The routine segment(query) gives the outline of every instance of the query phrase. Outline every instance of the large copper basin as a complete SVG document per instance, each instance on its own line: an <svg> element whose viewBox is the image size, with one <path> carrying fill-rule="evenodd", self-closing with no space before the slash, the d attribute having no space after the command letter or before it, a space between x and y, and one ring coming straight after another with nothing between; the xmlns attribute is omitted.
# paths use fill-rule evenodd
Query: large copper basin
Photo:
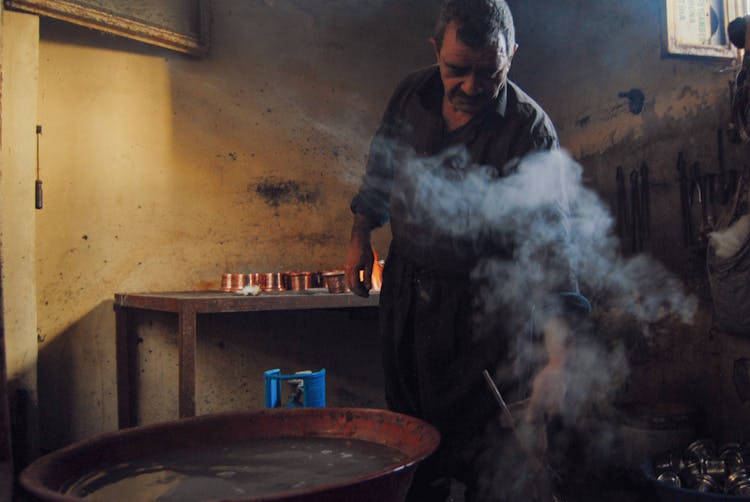
<svg viewBox="0 0 750 502"><path fill-rule="evenodd" d="M271 438L338 438L342 440L362 440L398 450L400 461L354 478L322 485L257 496L249 494L223 500L270 501L403 501L417 465L437 448L440 438L436 429L421 420L384 410L348 408L279 408L259 411L221 413L132 428L105 434L71 445L40 458L22 472L20 478L21 485L31 495L45 501L76 501L85 499L62 492L69 483L107 465L113 465L137 458L170 450L197 449Z"/></svg>

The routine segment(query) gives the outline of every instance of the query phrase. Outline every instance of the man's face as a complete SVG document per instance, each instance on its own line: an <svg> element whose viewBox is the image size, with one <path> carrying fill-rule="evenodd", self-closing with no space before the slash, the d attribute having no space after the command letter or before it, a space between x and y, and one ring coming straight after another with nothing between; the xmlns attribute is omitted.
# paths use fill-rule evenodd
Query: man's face
<svg viewBox="0 0 750 502"><path fill-rule="evenodd" d="M460 112L473 116L482 111L494 101L505 82L510 68L510 63L516 48L509 54L504 38L500 37L493 45L480 49L473 49L462 42L457 35L457 26L452 20L446 28L442 46L439 51L436 42L432 40L437 55L441 78L445 89L445 97L453 108Z"/></svg>

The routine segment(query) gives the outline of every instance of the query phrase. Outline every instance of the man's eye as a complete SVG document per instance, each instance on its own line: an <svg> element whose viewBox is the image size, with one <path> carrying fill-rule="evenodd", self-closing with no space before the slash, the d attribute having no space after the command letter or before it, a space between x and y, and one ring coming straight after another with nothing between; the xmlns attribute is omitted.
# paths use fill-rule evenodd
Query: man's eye
<svg viewBox="0 0 750 502"><path fill-rule="evenodd" d="M448 68L451 74L458 76L465 75L469 72L469 69L465 67L459 67L448 65Z"/></svg>
<svg viewBox="0 0 750 502"><path fill-rule="evenodd" d="M489 80L495 80L499 78L502 72L502 70L496 70L498 71L490 72L486 72L480 73L481 78Z"/></svg>

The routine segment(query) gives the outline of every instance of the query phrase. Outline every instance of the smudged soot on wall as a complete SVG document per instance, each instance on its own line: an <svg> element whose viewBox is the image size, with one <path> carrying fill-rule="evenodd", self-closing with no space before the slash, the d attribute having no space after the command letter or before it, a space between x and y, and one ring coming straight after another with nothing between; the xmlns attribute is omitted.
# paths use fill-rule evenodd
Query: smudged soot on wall
<svg viewBox="0 0 750 502"><path fill-rule="evenodd" d="M277 208L283 204L298 204L313 205L317 203L320 197L320 191L315 187L310 187L293 180L285 180L274 178L263 178L256 183L249 186L248 191L257 193L268 205Z"/></svg>
<svg viewBox="0 0 750 502"><path fill-rule="evenodd" d="M626 92L624 91L619 93L618 97L622 98L626 98L628 101L628 108L631 113L635 115L640 114L643 109L644 105L645 97L644 93L640 89L634 88Z"/></svg>
<svg viewBox="0 0 750 502"><path fill-rule="evenodd" d="M590 124L591 119L591 115L587 115L575 121L576 126L581 127L581 128L585 127Z"/></svg>

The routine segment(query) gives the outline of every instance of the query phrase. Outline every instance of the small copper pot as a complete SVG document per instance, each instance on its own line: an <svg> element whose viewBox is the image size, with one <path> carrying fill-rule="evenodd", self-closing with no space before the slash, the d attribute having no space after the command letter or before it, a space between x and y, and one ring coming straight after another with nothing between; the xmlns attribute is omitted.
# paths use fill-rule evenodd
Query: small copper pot
<svg viewBox="0 0 750 502"><path fill-rule="evenodd" d="M338 294L346 292L348 288L347 289L345 278L345 274L343 270L338 270L334 271L329 271L322 274L324 283L330 293Z"/></svg>
<svg viewBox="0 0 750 502"><path fill-rule="evenodd" d="M249 280L249 274L244 274L238 273L231 275L231 291L236 292L242 290Z"/></svg>
<svg viewBox="0 0 750 502"><path fill-rule="evenodd" d="M263 289L263 284L264 274L256 272L254 273L247 274L249 275L249 280L248 284L253 286L257 286Z"/></svg>
<svg viewBox="0 0 750 502"><path fill-rule="evenodd" d="M311 272L291 272L287 274L288 280L288 289L295 291L299 291L309 289L311 286Z"/></svg>
<svg viewBox="0 0 750 502"><path fill-rule="evenodd" d="M283 291L285 290L283 282L283 274L279 272L264 273L262 289L265 291Z"/></svg>
<svg viewBox="0 0 750 502"><path fill-rule="evenodd" d="M225 273L227 274L222 274L221 283L221 291L226 292L230 292L232 289L232 278L233 274L229 273Z"/></svg>

